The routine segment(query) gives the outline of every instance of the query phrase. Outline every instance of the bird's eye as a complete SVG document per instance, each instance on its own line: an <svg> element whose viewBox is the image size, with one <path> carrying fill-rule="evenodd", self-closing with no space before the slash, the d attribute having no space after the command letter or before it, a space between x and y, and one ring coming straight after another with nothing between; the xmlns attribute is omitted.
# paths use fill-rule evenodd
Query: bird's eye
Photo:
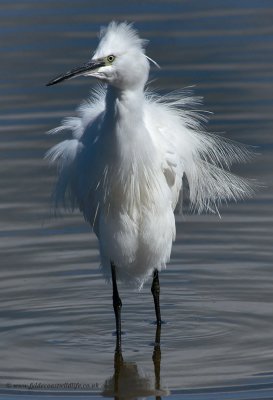
<svg viewBox="0 0 273 400"><path fill-rule="evenodd" d="M107 60L110 64L111 63L115 60L115 56L114 55L111 55L107 56Z"/></svg>

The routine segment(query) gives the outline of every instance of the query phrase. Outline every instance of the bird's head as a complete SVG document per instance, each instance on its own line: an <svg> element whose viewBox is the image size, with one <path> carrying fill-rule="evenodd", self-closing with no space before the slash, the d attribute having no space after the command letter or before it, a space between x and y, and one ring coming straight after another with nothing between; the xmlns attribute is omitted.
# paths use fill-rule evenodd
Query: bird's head
<svg viewBox="0 0 273 400"><path fill-rule="evenodd" d="M148 78L149 70L149 59L145 54L144 47L147 41L139 38L137 31L131 25L125 22L121 23L111 22L108 27L102 29L100 33L100 41L96 50L91 60L84 64L71 70L64 74L60 75L49 82L47 86L51 85L82 75L87 76L91 76L106 82L111 85L119 89L128 89L140 86L144 86Z"/></svg>

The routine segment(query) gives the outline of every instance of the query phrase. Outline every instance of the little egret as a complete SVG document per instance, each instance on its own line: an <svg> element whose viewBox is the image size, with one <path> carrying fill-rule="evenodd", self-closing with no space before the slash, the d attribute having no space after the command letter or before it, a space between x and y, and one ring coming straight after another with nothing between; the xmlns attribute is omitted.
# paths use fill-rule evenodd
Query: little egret
<svg viewBox="0 0 273 400"><path fill-rule="evenodd" d="M122 305L117 286L117 279L140 288L152 274L153 278L151 289L154 301L157 325L161 326L159 273L169 260L176 231L174 211L181 208L182 177L187 180L190 205L198 212L218 212L217 207L222 201L241 199L251 194L251 183L229 172L231 163L248 160L249 150L242 145L204 131L203 124L205 120L204 113L193 110L200 102L200 98L194 97L186 90L176 91L161 97L145 89L149 73L149 62L156 63L145 55L146 40L142 40L131 24L113 22L101 30L99 44L91 60L48 82L48 86L79 76L92 76L103 82L79 108L77 117L65 119L60 126L50 132L57 133L67 130L72 132L71 139L62 141L49 150L46 155L50 162L57 164L58 178L54 194L56 207L78 208L93 229L99 241L102 271L107 280L112 280L113 290L113 304L116 320L117 350L121 349L121 309Z"/></svg>

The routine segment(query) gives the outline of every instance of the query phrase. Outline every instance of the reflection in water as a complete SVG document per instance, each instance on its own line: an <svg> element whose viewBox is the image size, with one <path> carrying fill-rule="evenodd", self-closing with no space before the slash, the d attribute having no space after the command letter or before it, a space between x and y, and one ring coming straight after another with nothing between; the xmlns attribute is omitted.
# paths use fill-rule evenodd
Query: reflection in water
<svg viewBox="0 0 273 400"><path fill-rule="evenodd" d="M160 400L162 396L167 396L170 392L161 388L160 376L161 358L160 340L161 332L161 326L157 326L153 354L152 358L154 366L154 381L140 371L136 363L132 362L125 362L121 351L116 351L114 358L114 372L113 376L105 381L102 395L105 397L113 397L117 400L122 399L129 399L137 397L155 396L156 400Z"/></svg>

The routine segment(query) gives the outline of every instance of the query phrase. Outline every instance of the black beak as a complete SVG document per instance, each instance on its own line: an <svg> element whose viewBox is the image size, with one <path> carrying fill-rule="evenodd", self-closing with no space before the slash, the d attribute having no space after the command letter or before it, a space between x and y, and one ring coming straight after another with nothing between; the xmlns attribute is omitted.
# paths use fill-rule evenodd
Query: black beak
<svg viewBox="0 0 273 400"><path fill-rule="evenodd" d="M71 79L75 77L83 75L90 71L95 70L103 66L105 66L105 62L101 60L93 60L81 66L76 67L69 71L64 74L58 76L47 83L46 86L50 86L61 82L65 80Z"/></svg>

